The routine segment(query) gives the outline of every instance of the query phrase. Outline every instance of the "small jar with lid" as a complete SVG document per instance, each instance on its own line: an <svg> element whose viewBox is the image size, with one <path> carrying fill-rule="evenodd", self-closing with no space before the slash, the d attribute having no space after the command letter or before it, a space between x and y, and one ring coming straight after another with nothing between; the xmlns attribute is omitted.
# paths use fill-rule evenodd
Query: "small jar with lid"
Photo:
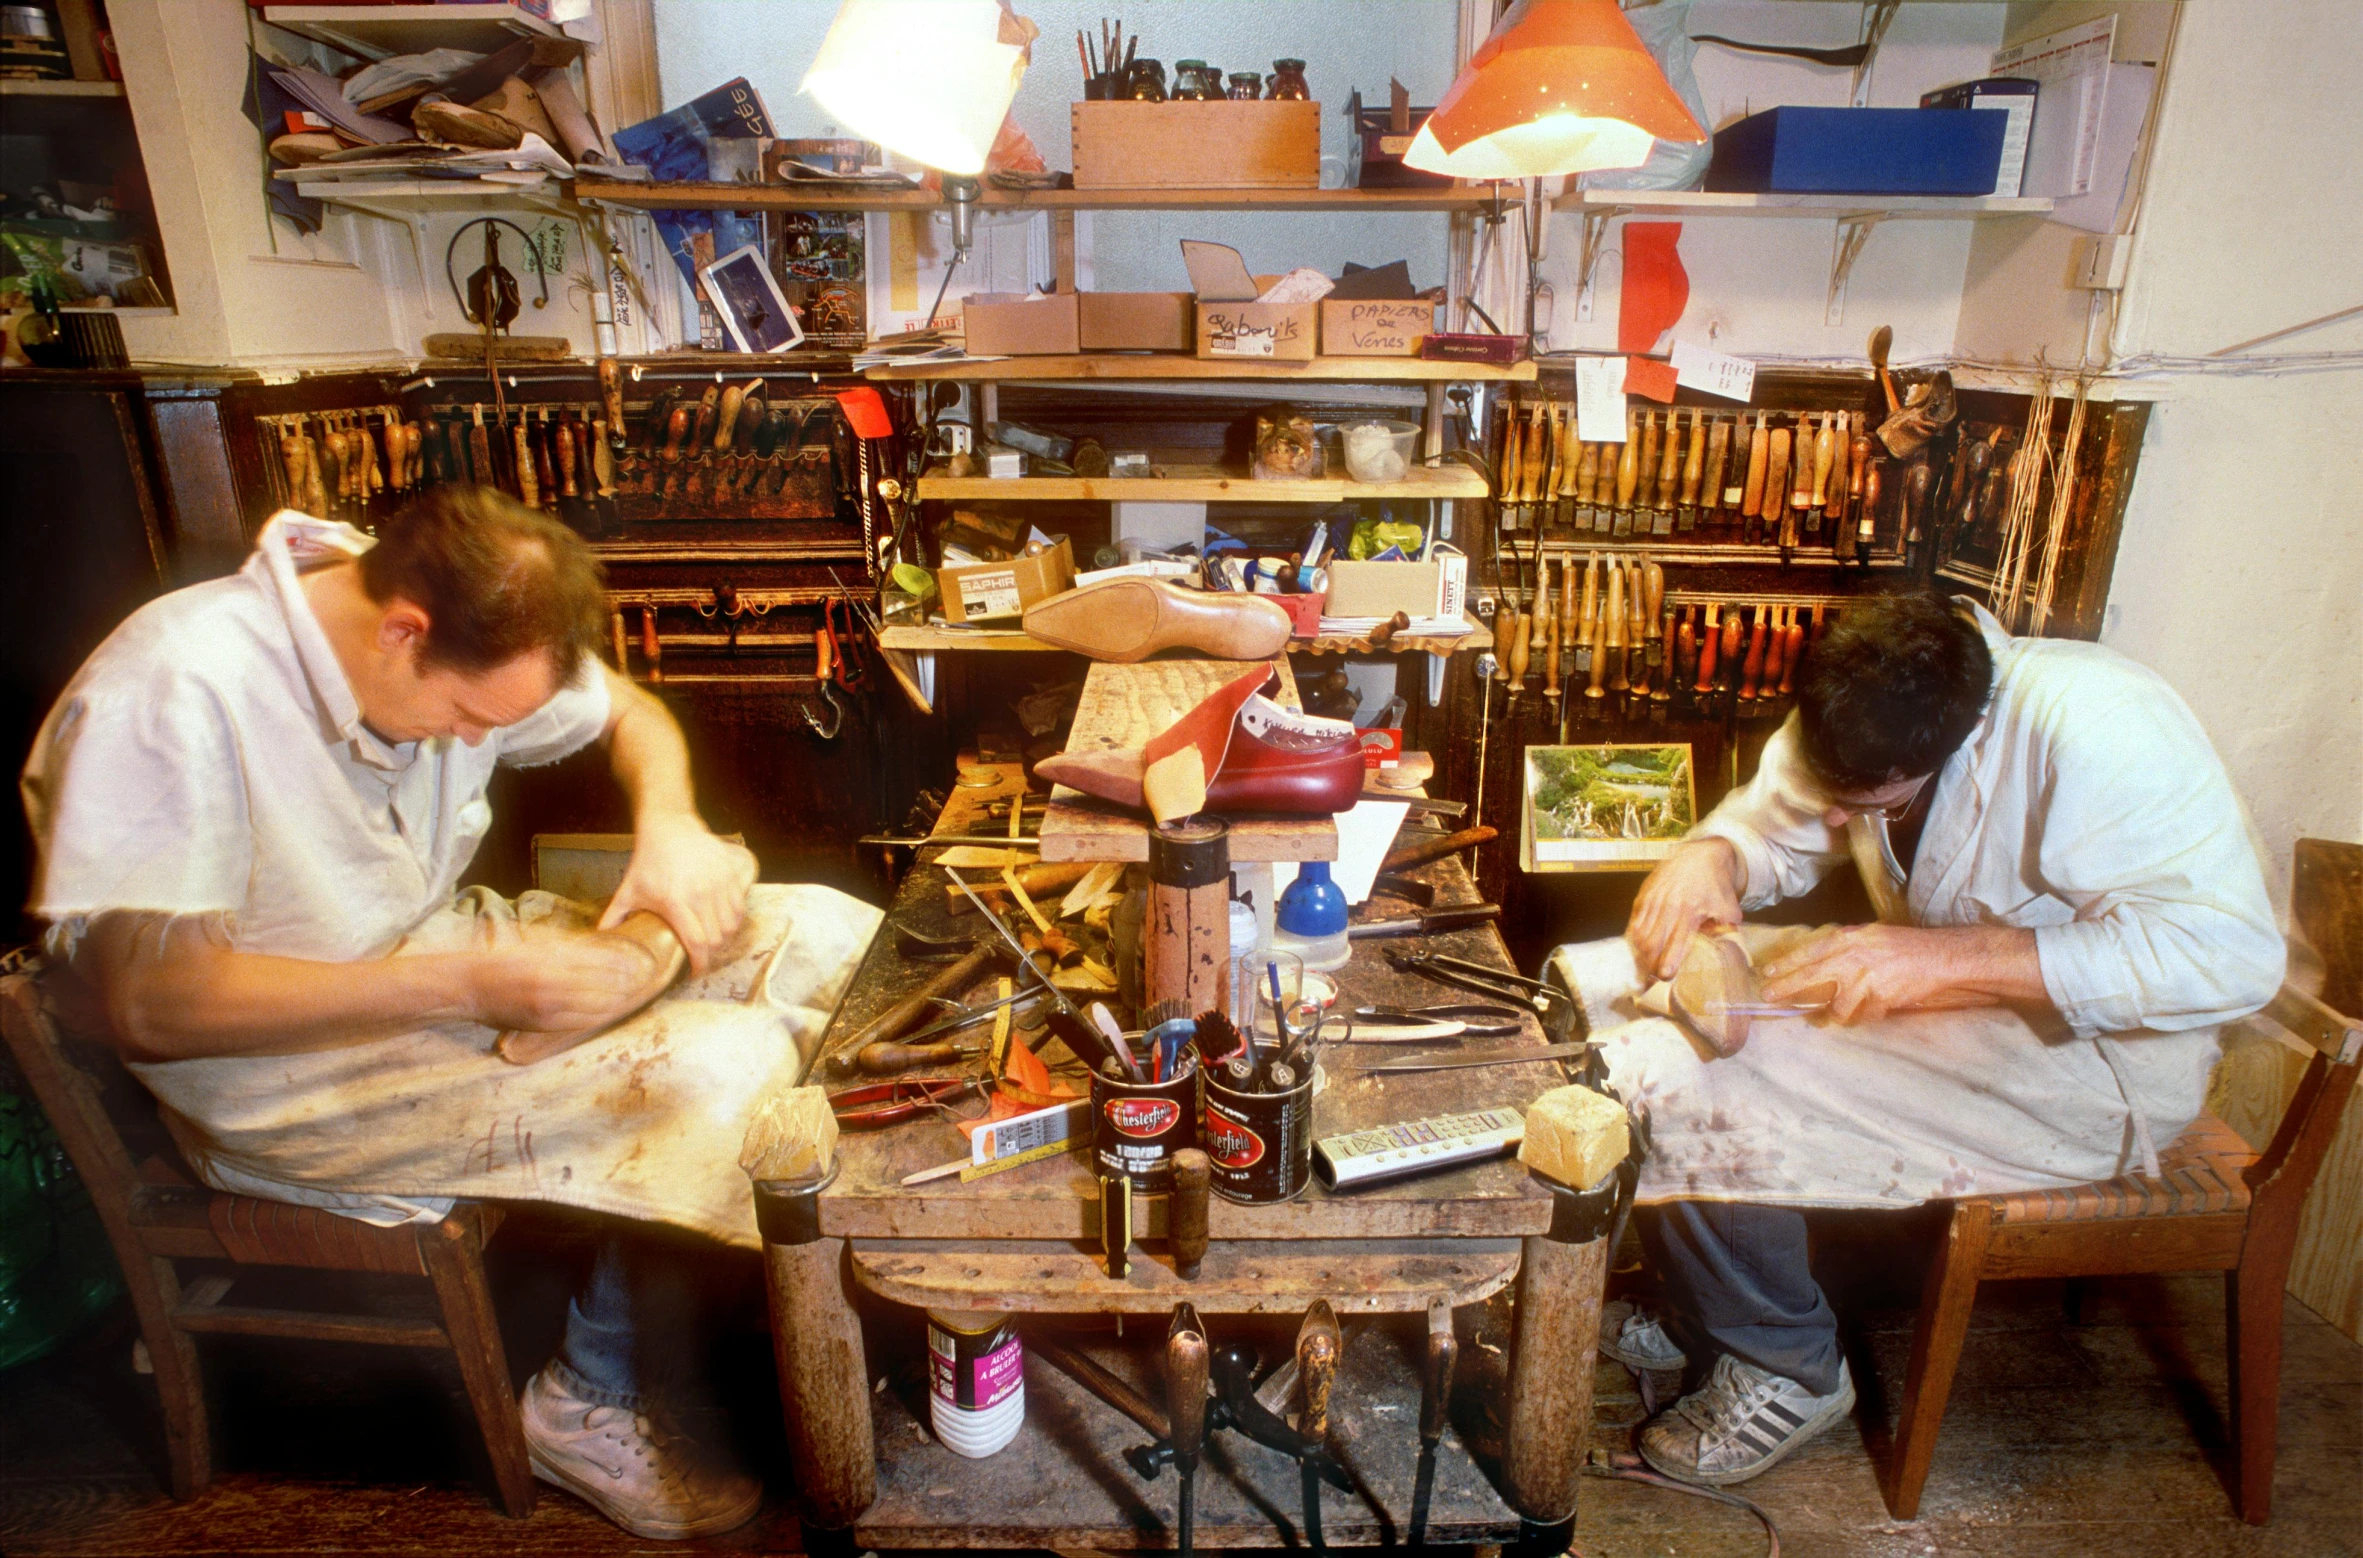
<svg viewBox="0 0 2363 1558"><path fill-rule="evenodd" d="M1214 88L1214 79L1205 61L1196 59L1184 59L1176 63L1171 96L1174 101L1208 101L1220 94Z"/></svg>
<svg viewBox="0 0 2363 1558"><path fill-rule="evenodd" d="M1233 72L1228 77L1228 99L1239 101L1256 101L1262 98L1262 77L1260 73L1250 72Z"/></svg>
<svg viewBox="0 0 2363 1558"><path fill-rule="evenodd" d="M1266 100L1310 100L1311 94L1304 73L1305 62L1300 59L1280 59L1273 62L1273 71L1266 94Z"/></svg>
<svg viewBox="0 0 2363 1558"><path fill-rule="evenodd" d="M1128 100L1162 103L1168 100L1164 67L1160 61L1141 57L1133 62L1123 95Z"/></svg>

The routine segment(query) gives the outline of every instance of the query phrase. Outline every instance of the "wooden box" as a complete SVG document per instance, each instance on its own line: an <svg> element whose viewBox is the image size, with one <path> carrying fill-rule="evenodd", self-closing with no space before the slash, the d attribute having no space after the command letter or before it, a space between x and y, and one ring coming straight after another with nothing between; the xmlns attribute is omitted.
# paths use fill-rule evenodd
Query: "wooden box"
<svg viewBox="0 0 2363 1558"><path fill-rule="evenodd" d="M1416 357L1433 328L1436 304L1423 300L1361 300L1335 301L1324 299L1320 304L1320 354L1327 356L1383 357Z"/></svg>
<svg viewBox="0 0 2363 1558"><path fill-rule="evenodd" d="M1224 189L1314 189L1319 187L1320 105L1309 101L1219 101L1158 103L1085 101L1072 104L1072 156L1074 183L1077 190L1157 188Z"/></svg>

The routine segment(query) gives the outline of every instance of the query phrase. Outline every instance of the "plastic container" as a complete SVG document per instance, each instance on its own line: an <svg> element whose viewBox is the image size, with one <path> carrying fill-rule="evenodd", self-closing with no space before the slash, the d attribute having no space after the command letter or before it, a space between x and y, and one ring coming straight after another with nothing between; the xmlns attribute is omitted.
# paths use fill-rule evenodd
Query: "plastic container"
<svg viewBox="0 0 2363 1558"><path fill-rule="evenodd" d="M1351 945L1348 934L1348 907L1344 893L1332 880L1327 862L1306 862L1278 901L1274 947L1296 953L1307 972L1327 972L1342 968L1351 957Z"/></svg>
<svg viewBox="0 0 2363 1558"><path fill-rule="evenodd" d="M971 1458L987 1457L1009 1444L1024 1421L1023 1343L1011 1316L996 1312L961 1314L927 1311L931 1422L938 1439L955 1453Z"/></svg>
<svg viewBox="0 0 2363 1558"><path fill-rule="evenodd" d="M1345 467L1353 480L1364 482L1399 482L1404 480L1415 459L1415 447L1421 428L1406 421L1380 420L1346 424L1341 431Z"/></svg>

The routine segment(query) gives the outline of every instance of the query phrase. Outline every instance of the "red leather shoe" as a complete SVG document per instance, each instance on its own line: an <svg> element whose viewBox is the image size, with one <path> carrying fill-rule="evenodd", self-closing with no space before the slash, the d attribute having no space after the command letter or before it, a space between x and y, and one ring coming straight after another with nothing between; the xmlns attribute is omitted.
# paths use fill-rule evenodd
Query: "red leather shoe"
<svg viewBox="0 0 2363 1558"><path fill-rule="evenodd" d="M1036 773L1057 783L1124 806L1149 810L1161 822L1197 812L1326 815L1351 808L1359 796L1366 766L1352 725L1287 710L1260 694L1277 678L1260 668L1216 692L1140 750L1058 754L1036 764ZM1180 784L1167 783L1177 766L1194 770Z"/></svg>

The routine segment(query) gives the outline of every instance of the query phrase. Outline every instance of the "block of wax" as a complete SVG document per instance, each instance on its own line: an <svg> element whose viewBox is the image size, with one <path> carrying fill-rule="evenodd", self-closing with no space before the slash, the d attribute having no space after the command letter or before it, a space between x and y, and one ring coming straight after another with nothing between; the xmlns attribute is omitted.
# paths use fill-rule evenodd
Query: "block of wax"
<svg viewBox="0 0 2363 1558"><path fill-rule="evenodd" d="M766 1099L747 1128L739 1160L741 1168L755 1181L793 1181L813 1178L828 1170L840 1132L827 1095L820 1087L808 1086L784 1090Z"/></svg>
<svg viewBox="0 0 2363 1558"><path fill-rule="evenodd" d="M1629 1143L1627 1116L1621 1103L1587 1087L1569 1084L1544 1093L1528 1107L1519 1159L1536 1172L1580 1191L1597 1185L1627 1154Z"/></svg>

